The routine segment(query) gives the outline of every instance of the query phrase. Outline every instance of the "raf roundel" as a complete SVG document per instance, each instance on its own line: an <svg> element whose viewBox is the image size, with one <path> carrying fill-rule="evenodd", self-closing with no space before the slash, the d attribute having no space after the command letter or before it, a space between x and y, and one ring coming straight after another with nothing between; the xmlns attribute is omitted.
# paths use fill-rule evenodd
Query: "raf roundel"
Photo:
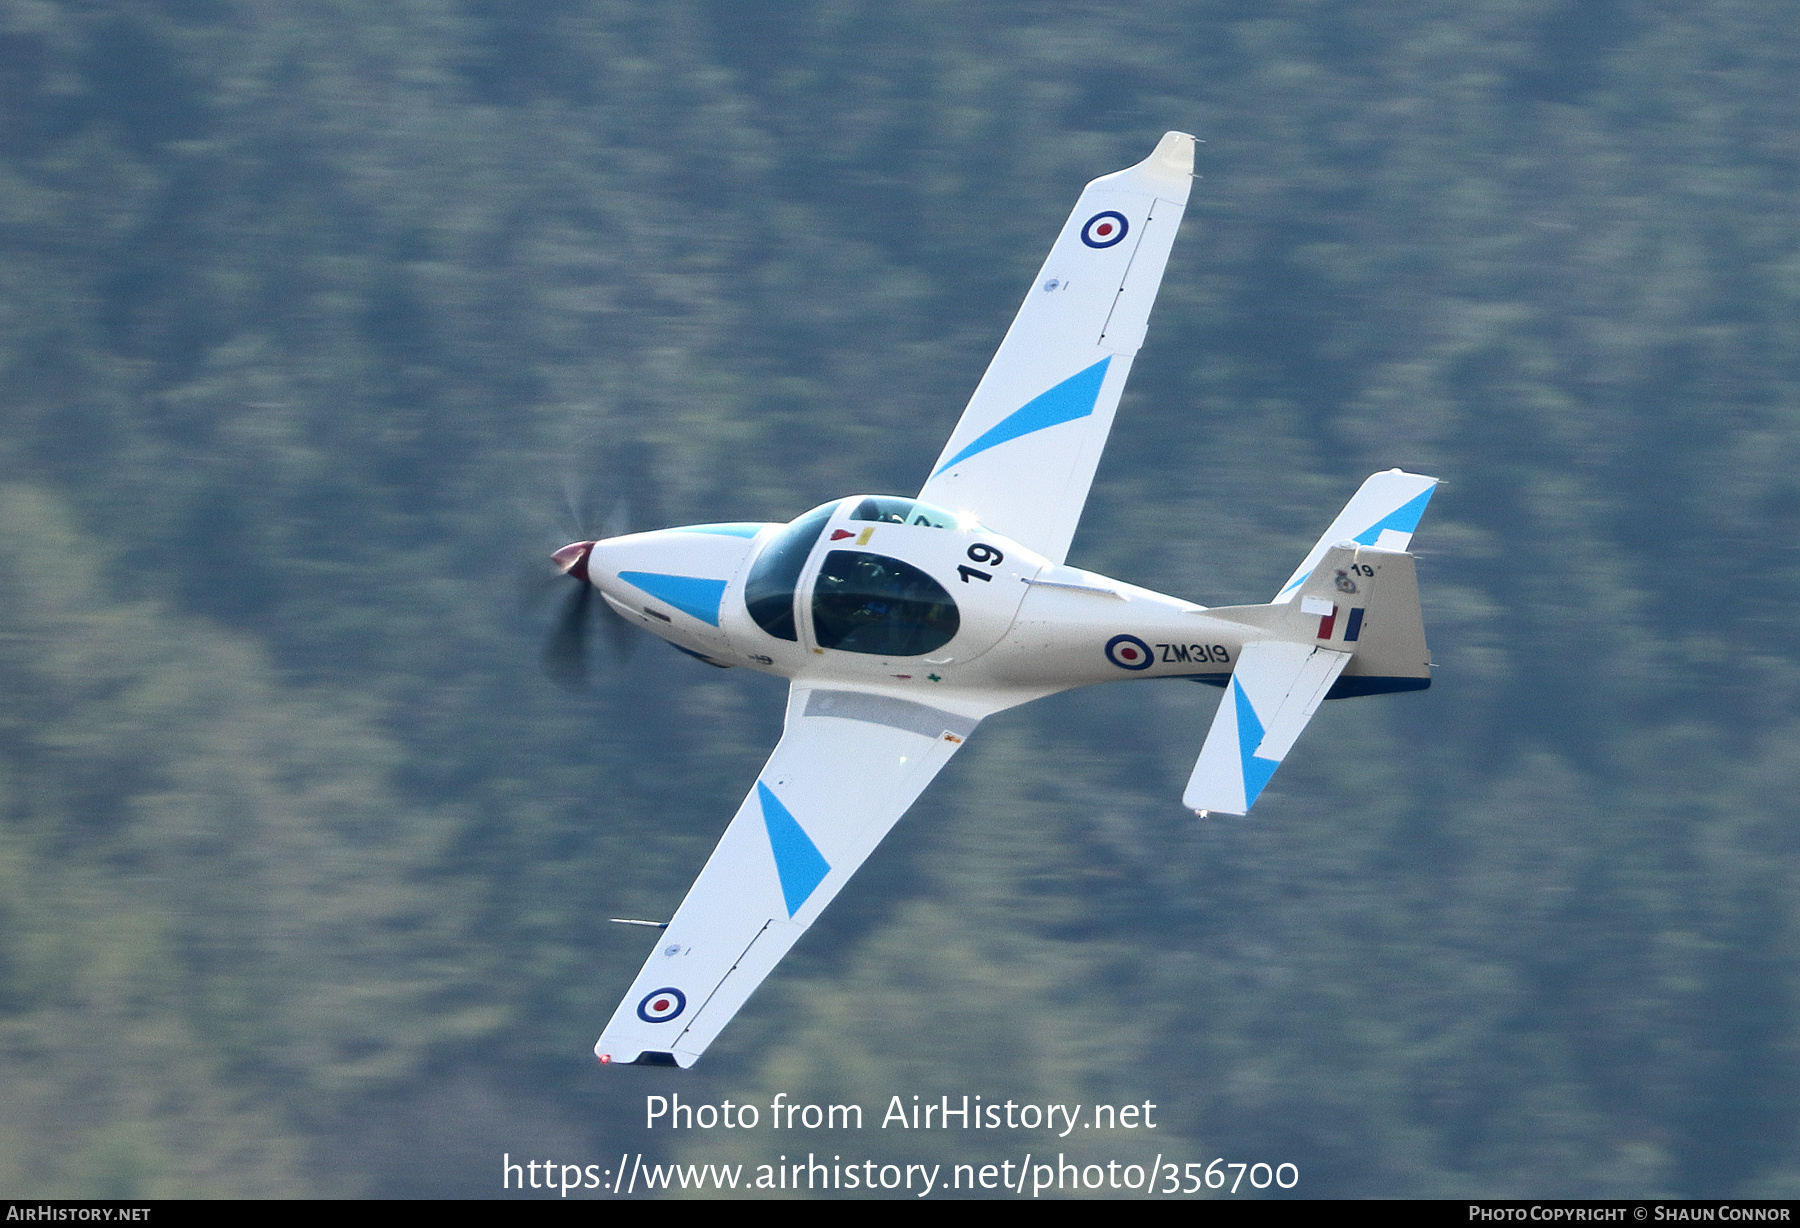
<svg viewBox="0 0 1800 1228"><path fill-rule="evenodd" d="M637 1006L637 1014L644 1022L655 1023L666 1022L679 1016L686 1007L686 996L678 989L667 987L652 992L644 997Z"/></svg>
<svg viewBox="0 0 1800 1228"><path fill-rule="evenodd" d="M1082 242L1092 248L1109 248L1120 242L1129 231L1129 224L1124 215L1116 211L1105 211L1094 216L1085 223L1081 232Z"/></svg>
<svg viewBox="0 0 1800 1228"><path fill-rule="evenodd" d="M1153 663L1153 655L1148 645L1134 635L1120 634L1107 641L1105 652L1107 659L1117 666L1129 670L1144 670Z"/></svg>

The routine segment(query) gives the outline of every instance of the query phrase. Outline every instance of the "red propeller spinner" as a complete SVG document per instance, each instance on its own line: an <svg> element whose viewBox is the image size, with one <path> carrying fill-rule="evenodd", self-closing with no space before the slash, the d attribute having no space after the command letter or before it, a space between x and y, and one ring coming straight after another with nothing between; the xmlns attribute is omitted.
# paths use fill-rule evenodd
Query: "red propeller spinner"
<svg viewBox="0 0 1800 1228"><path fill-rule="evenodd" d="M557 565L559 572L581 581L588 580L588 560L595 541L583 541L567 545L554 552L550 557Z"/></svg>

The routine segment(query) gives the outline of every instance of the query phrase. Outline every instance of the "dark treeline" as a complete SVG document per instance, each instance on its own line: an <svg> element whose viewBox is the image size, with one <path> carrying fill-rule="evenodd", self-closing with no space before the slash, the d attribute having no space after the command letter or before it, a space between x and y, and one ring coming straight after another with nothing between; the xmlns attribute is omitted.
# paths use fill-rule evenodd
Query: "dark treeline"
<svg viewBox="0 0 1800 1228"><path fill-rule="evenodd" d="M1778 0L1145 0L1132 6L924 0L4 0L0 9L0 1193L87 1197L496 1194L501 1157L772 1160L766 1135L646 1135L643 1094L886 1104L892 1094L1161 1105L1155 1151L1295 1164L1310 1196L1790 1195L1800 1192L1799 672L1789 630L1800 574L1800 25ZM1248 822L1195 822L1177 800L1218 693L1172 682L1073 693L992 719L694 1073L594 1069L588 1050L646 949L607 917L669 914L776 737L780 686L708 669L650 642L573 698L538 674L547 609L521 599L520 575L603 524L785 519L842 492L915 491L1082 182L1140 159L1168 127L1204 137L1196 195L1071 561L1209 604L1265 600L1362 476L1395 464L1446 478L1416 541L1438 676L1431 692L1330 706ZM949 1164L949 1144L869 1129L855 1148ZM1125 1144L1074 1137L1045 1146L1146 1162Z"/></svg>

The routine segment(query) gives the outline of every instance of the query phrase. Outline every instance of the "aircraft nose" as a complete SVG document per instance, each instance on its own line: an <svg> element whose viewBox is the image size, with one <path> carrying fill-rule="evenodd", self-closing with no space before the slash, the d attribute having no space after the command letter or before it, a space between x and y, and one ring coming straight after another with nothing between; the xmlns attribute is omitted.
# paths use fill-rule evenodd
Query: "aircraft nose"
<svg viewBox="0 0 1800 1228"><path fill-rule="evenodd" d="M670 565L679 554L679 543L664 531L651 531L604 539L590 543L574 543L558 552L559 563L568 552L580 550L578 560L572 566L571 575L578 569L581 577L602 589L620 597L616 584L622 574L637 571L661 572L676 569Z"/></svg>
<svg viewBox="0 0 1800 1228"><path fill-rule="evenodd" d="M723 591L750 547L749 537L673 528L604 539L590 545L582 561L590 582L618 602L639 609L647 596L717 627Z"/></svg>

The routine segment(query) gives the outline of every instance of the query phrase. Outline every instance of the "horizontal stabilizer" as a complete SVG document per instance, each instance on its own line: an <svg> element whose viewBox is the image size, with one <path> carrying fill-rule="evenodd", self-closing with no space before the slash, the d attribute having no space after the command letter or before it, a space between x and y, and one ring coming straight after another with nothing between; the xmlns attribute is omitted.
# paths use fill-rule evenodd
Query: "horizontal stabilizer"
<svg viewBox="0 0 1800 1228"><path fill-rule="evenodd" d="M1439 480L1394 469L1369 476L1274 597L1274 603L1288 603L1331 546L1344 543L1373 547L1386 551L1405 552Z"/></svg>
<svg viewBox="0 0 1800 1228"><path fill-rule="evenodd" d="M1351 658L1351 653L1289 642L1263 641L1245 645L1182 798L1191 809L1245 815Z"/></svg>

